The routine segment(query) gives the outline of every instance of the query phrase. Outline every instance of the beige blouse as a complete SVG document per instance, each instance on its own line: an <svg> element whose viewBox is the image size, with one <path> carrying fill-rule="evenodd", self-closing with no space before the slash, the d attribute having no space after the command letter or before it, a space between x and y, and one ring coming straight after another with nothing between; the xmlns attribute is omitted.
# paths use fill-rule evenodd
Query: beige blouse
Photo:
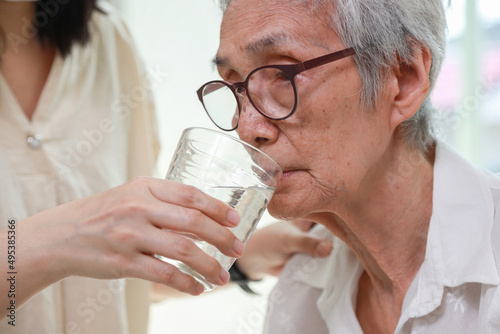
<svg viewBox="0 0 500 334"><path fill-rule="evenodd" d="M104 1L99 4L106 14L94 12L91 23L92 40L84 47L76 46L66 60L57 55L31 122L26 116L0 73L0 228L6 227L9 219L21 220L36 213L79 198L91 195L121 184L134 176L151 174L158 150L154 119L154 106L151 96L151 90L160 78L145 70L136 52L130 33L114 8ZM72 334L127 333L146 333L149 296L149 283L137 280L99 280L77 277L71 277L55 284L42 291L17 311L15 328L7 324L8 319L0 321L0 333Z"/></svg>

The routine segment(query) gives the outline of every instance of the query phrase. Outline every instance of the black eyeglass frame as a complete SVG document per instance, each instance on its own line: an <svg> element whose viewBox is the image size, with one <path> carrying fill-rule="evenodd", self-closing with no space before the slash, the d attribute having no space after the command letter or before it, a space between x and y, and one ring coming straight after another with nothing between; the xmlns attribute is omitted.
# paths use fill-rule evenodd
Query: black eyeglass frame
<svg viewBox="0 0 500 334"><path fill-rule="evenodd" d="M269 119L278 121L286 119L292 116L296 110L298 102L298 94L295 82L295 76L307 70L315 68L356 54L355 50L351 47L345 49L295 64L279 65L268 65L256 68L249 73L243 82L237 82L233 84L220 80L216 80L208 82L201 86L197 91L198 97L203 106L205 111L214 124L220 129L228 132L237 129L239 122L239 116L238 121L232 129L225 129L221 127L213 120L204 103L203 98L203 91L205 87L211 84L220 84L224 85L230 89L236 98L238 109L238 115L241 115L241 103L238 96L241 89L245 90L250 103L260 114ZM274 68L283 72L290 81L293 87L295 102L291 111L287 116L277 118L267 115L256 106L252 99L251 94L248 93L248 85L249 79L255 72L268 68Z"/></svg>

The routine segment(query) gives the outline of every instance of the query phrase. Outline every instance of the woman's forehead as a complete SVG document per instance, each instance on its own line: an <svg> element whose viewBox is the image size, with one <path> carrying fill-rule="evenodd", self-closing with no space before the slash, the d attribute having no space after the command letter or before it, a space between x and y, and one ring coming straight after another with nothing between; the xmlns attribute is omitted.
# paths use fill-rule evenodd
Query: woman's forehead
<svg viewBox="0 0 500 334"><path fill-rule="evenodd" d="M292 5L287 1L233 0L225 13L221 28L221 38L218 56L223 57L226 51L248 54L250 56L265 53L271 51L285 51L310 48L312 46L324 46L328 50L325 41L339 40L332 28L326 26L320 18L302 5Z"/></svg>
<svg viewBox="0 0 500 334"><path fill-rule="evenodd" d="M275 35L271 42L282 41L295 41L306 35L310 32L310 28L315 24L315 17L309 14L303 6L292 5L287 1L237 0L233 0L224 15L221 27L221 37L224 38L231 35L235 39L250 42L253 40L262 39L262 35Z"/></svg>

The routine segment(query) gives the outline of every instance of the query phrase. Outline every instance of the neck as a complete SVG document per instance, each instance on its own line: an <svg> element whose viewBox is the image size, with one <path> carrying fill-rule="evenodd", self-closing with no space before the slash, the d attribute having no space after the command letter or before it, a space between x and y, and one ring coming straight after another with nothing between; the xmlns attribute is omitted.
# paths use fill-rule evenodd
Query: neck
<svg viewBox="0 0 500 334"><path fill-rule="evenodd" d="M410 151L401 143L393 143L380 160L371 170L360 185L355 198L347 198L345 205L334 213L322 214L311 218L327 227L353 250L364 267L371 282L373 289L392 296L396 304L401 304L408 288L424 260L428 228L432 209L433 151L427 158L414 151Z"/></svg>
<svg viewBox="0 0 500 334"><path fill-rule="evenodd" d="M4 34L3 38L5 43L3 52L14 49L16 50L35 45L39 45L32 22L35 10L35 3L22 1L20 2L9 2L0 0L0 34Z"/></svg>
<svg viewBox="0 0 500 334"><path fill-rule="evenodd" d="M34 2L8 2L0 0L0 48L0 70L11 90L19 105L29 119L33 116L44 86L49 75L57 50L55 45L43 44L39 42L36 29L32 24L35 8Z"/></svg>

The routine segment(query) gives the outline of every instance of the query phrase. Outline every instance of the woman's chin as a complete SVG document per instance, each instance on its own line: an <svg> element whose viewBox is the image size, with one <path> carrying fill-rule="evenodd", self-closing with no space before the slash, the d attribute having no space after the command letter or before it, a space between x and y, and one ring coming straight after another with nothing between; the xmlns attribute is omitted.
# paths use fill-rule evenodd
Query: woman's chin
<svg viewBox="0 0 500 334"><path fill-rule="evenodd" d="M281 194L276 194L272 198L268 205L267 209L269 214L274 218L281 220L293 220L298 219L307 214L307 212L304 212L304 208L300 206L295 203L290 196L286 196Z"/></svg>

